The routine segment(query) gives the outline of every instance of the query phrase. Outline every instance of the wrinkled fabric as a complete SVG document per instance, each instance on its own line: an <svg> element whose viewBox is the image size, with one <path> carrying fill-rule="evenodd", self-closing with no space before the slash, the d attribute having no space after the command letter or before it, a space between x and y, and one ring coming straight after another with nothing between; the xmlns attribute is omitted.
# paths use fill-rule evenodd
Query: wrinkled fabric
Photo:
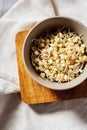
<svg viewBox="0 0 87 130"><path fill-rule="evenodd" d="M51 17L56 15L72 17L78 20L84 24L87 25L87 17L86 13L87 7L87 1L85 0L33 0L19 0L0 20L0 130L87 130L87 99L78 99L74 100L62 101L55 103L48 103L33 105L28 105L21 101L20 94L17 92L20 92L18 73L16 54L15 43L15 37L17 33L18 32L26 29L30 30L33 25L38 22L46 18ZM1 3L0 6L1 8Z"/></svg>

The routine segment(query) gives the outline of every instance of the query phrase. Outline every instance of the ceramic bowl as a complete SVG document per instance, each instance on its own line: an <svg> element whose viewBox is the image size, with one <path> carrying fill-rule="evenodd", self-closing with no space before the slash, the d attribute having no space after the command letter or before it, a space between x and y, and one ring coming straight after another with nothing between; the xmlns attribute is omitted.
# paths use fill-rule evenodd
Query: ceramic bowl
<svg viewBox="0 0 87 130"><path fill-rule="evenodd" d="M30 55L29 56L30 52L31 44L33 39L37 38L48 30L56 30L54 29L59 28L66 27L64 28L69 29L77 33L78 33L78 35L82 34L85 36L83 37L84 45L85 43L87 48L87 30L86 26L81 23L78 21L72 18L62 17L51 17L53 18L49 18L42 21L35 25L28 34L24 42L23 49L23 58L24 64L26 68L27 71L32 78L37 82L43 86L51 89L58 90L64 90L69 89L75 87L84 81L87 77L87 63L84 68L84 72L77 77L71 81L64 83L50 82L52 81L46 80L40 77L38 73L36 72L32 66L31 62Z"/></svg>

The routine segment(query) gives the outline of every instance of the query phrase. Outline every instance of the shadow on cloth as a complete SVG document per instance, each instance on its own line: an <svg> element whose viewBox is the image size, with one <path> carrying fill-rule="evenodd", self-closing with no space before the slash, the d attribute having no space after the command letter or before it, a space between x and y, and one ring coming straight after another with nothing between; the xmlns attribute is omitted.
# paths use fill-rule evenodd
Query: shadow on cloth
<svg viewBox="0 0 87 130"><path fill-rule="evenodd" d="M35 105L25 105L28 106L36 113L40 115L47 114L49 115L55 113L59 114L58 113L60 112L71 111L75 113L76 113L76 114L82 121L86 123L87 121L87 99L78 99L80 100L75 99L74 100L62 101L51 103L35 104L37 105L33 104ZM9 120L10 118L14 119L15 118L14 116L16 113L19 106L21 102L20 95L18 94L10 94L12 95L7 95L3 97L2 96L2 100L0 97L0 130L6 130L6 126L9 126L10 128L9 124ZM28 111L25 111L25 115L27 112ZM4 105L3 103L4 101Z"/></svg>
<svg viewBox="0 0 87 130"><path fill-rule="evenodd" d="M20 98L19 94L8 94L10 95L5 95L0 97L0 130L4 130L4 127L7 127L5 126L8 122L9 118L12 114L13 113L16 111L18 106L19 106L20 102Z"/></svg>
<svg viewBox="0 0 87 130"><path fill-rule="evenodd" d="M80 85L82 86L78 86L80 87L80 92L78 92L78 87L75 87L76 88L72 89L72 91L70 90L64 91L60 92L62 91L57 91L60 98L62 98L62 101L55 102L51 103L47 103L39 104L29 105L36 113L41 114L45 114L49 113L47 114L54 113L62 111L61 112L67 111L71 111L75 113L77 113L75 114L81 118L79 119L81 119L85 122L87 122L87 98L84 98L69 100L64 100L65 98L64 95L70 96L65 99L72 99L71 98L71 97L73 98L73 95L75 95L74 97L78 98L79 97L83 97L81 96L82 94L83 96L84 97L87 97L87 80L86 80L81 84ZM82 88L84 87L85 89ZM71 94L66 94L69 93Z"/></svg>
<svg viewBox="0 0 87 130"><path fill-rule="evenodd" d="M68 111L66 110L72 111L78 115L76 116L79 116L81 120L84 120L82 121L87 122L87 99L85 98L81 99L77 99L61 101L52 103L37 104L35 105L29 105L36 113L41 114L49 114L62 111Z"/></svg>

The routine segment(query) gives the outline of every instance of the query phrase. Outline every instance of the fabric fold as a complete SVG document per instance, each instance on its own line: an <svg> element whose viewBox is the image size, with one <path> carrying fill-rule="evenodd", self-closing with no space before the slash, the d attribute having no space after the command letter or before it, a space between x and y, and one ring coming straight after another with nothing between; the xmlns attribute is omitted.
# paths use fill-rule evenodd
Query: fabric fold
<svg viewBox="0 0 87 130"><path fill-rule="evenodd" d="M69 16L77 19L86 24L87 22L86 13L85 15L86 10L87 2L86 0L83 2L83 0L73 1L75 0L70 1L64 0L27 0L20 0L0 19L0 84L2 84L1 86L0 93L3 89L4 92L4 88L2 82L3 82L2 79L4 80L5 79L5 83L7 82L7 87L7 89L9 85L11 90L12 87L12 91L9 92L14 92L14 90L20 91L18 90L20 89L16 86L10 85L10 81L8 84L9 79L8 77L12 77L12 79L16 79L18 85L19 83L18 73L17 62L15 44L15 37L18 32L24 30L30 30L33 25L38 22L46 18L51 17L56 15ZM7 81L6 80L3 74L8 75L7 77ZM6 88L5 92L8 93L9 93ZM78 9L77 7L79 7L79 11ZM14 86L16 87L15 89ZM14 82L12 83L14 84Z"/></svg>
<svg viewBox="0 0 87 130"><path fill-rule="evenodd" d="M86 98L81 99L69 100L51 103L36 104L32 105L28 105L22 102L20 97L18 93L16 92L20 92L18 73L18 72L15 43L15 37L18 32L24 30L30 30L34 24L46 18L51 17L56 15L73 17L86 24L87 24L87 17L86 13L87 7L87 0L35 0L19 0L0 20L0 130L87 130L87 102ZM13 93L17 93L18 94L13 94ZM0 5L1 7L1 2Z"/></svg>

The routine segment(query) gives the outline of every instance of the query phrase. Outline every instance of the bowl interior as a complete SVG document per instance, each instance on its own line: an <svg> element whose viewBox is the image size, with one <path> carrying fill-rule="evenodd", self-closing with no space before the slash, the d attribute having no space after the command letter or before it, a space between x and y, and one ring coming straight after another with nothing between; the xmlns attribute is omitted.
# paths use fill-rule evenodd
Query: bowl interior
<svg viewBox="0 0 87 130"><path fill-rule="evenodd" d="M36 38L37 38L41 35L47 32L48 31L53 31L58 29L59 28L63 28L63 27L67 29L69 29L74 32L78 33L78 35L84 35L83 38L84 43L86 46L87 48L87 41L86 43L87 37L87 29L84 25L77 21L69 18L61 17L53 17L55 18L50 18L43 21L38 24L32 28L32 29L29 33L25 41L23 49L23 57L25 66L30 76L40 84L44 86L52 89L61 90L69 89L74 87L81 83L82 81L86 79L87 75L87 63L84 69L84 72L74 79L72 81L64 83L58 84L60 83L53 82L46 80L42 79L36 72L33 68L31 64L30 58L29 54L30 54L31 41Z"/></svg>

